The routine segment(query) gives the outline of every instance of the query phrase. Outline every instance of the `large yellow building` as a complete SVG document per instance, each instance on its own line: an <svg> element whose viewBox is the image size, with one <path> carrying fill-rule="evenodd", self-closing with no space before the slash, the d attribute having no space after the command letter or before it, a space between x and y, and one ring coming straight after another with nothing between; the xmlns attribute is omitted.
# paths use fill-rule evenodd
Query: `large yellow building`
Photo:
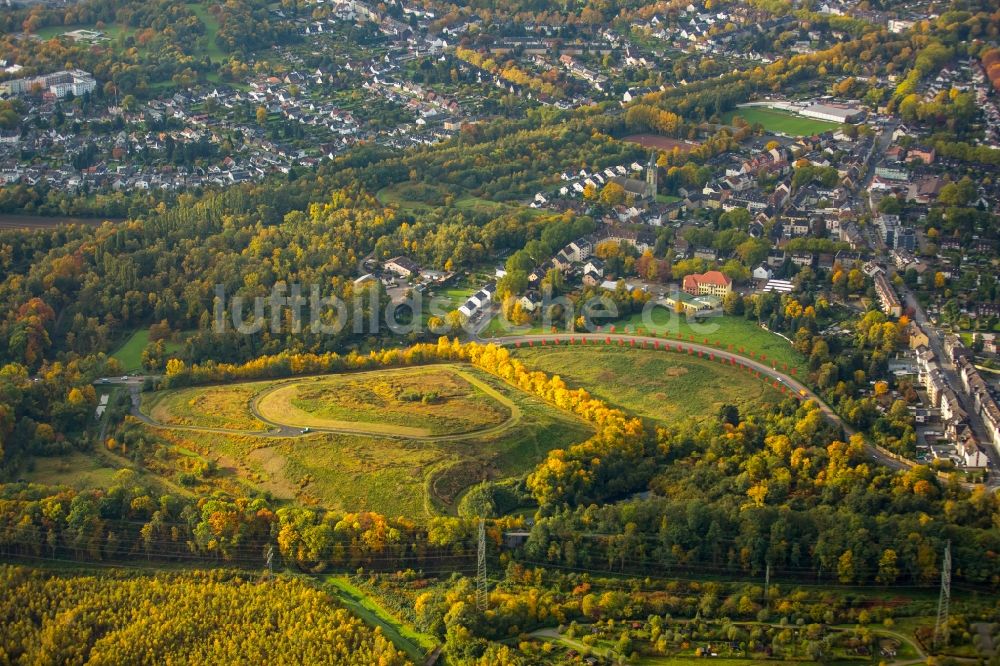
<svg viewBox="0 0 1000 666"><path fill-rule="evenodd" d="M693 274L685 276L683 282L683 290L688 293L695 296L706 295L715 296L719 298L723 298L732 291L732 280L719 271L708 271L702 274Z"/></svg>

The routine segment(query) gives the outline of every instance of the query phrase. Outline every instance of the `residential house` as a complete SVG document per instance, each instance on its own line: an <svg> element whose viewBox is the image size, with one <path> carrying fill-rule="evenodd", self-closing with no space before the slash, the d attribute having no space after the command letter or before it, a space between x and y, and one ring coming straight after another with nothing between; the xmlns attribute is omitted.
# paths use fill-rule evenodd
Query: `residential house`
<svg viewBox="0 0 1000 666"><path fill-rule="evenodd" d="M393 273L401 277L408 278L420 272L419 266L409 258L404 256L399 256L388 260L384 264L384 269Z"/></svg>
<svg viewBox="0 0 1000 666"><path fill-rule="evenodd" d="M902 307L898 297L894 289L887 279L884 273L880 272L874 276L876 294L879 299L881 307L886 314L894 317L898 317L902 315Z"/></svg>

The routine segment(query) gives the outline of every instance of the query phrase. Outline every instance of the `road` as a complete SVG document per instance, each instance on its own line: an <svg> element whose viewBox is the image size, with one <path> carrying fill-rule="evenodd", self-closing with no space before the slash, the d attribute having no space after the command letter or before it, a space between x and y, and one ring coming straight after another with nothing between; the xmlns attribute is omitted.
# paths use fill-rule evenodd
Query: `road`
<svg viewBox="0 0 1000 666"><path fill-rule="evenodd" d="M930 346L937 358L944 377L955 393L963 407L969 415L969 424L978 440L986 443L991 440L981 419L975 410L969 398L963 390L957 371L945 355L940 332L928 319L922 307L911 291L904 283L898 287L903 305L913 311L914 320L928 336ZM867 191L875 175L875 167L882 159L892 142L892 136L899 123L895 119L884 126L874 145L868 159L868 169L865 178L859 186L859 193ZM894 263L888 255L888 248L872 223L865 230L869 244L877 256L879 262L887 267L890 278L895 273ZM989 446L984 448L990 460L991 468L988 486L992 488L1000 487L1000 453L993 447ZM870 192L867 196L861 198L873 217L876 211L872 210Z"/></svg>
<svg viewBox="0 0 1000 666"><path fill-rule="evenodd" d="M970 398L963 389L957 370L944 353L941 335L938 329L928 319L922 307L912 292L904 283L897 288L904 306L913 312L913 319L928 336L930 347L939 361L939 365L946 381L954 391L959 401L969 416L969 425L979 442L990 442L991 438L983 422ZM858 191L867 190L874 176L874 168L884 155L892 141L892 135L899 123L894 121L887 124L878 138L870 155L868 172ZM894 263L887 254L888 249L872 223L866 230L869 243L878 257L879 262L887 267L890 277L895 274ZM1000 487L1000 451L991 446L983 446L991 464L990 475L987 486L992 487ZM871 195L863 199L873 216L875 211L871 210Z"/></svg>
<svg viewBox="0 0 1000 666"><path fill-rule="evenodd" d="M734 361L783 384L794 394L814 401L826 418L843 430L848 438L857 431L846 423L814 392L795 378L763 362L706 345L683 341L675 341L642 335L582 333L578 334L555 333L549 334L509 336L482 341L508 347L520 344L557 344L584 340L593 344L602 343L606 340L640 345L650 348L669 344L672 348L680 345L696 353L711 354L730 362ZM300 428L273 422L263 417L256 408L257 398L251 403L254 416L273 428L268 431L241 431L210 427L164 424L151 418L140 410L140 390L148 376L129 376L121 378L107 378L97 381L102 385L123 385L129 388L132 400L132 416L151 426L170 429L272 438L281 437L293 438L308 435ZM909 469L908 464L888 456L866 443L866 453L873 460L884 466L898 470ZM310 428L311 433L324 432L373 436L370 432L359 431L348 428ZM416 438L436 441L461 439L481 435L482 431L453 435L430 436L426 438ZM512 412L511 419L500 425L508 427L520 417L519 412Z"/></svg>
<svg viewBox="0 0 1000 666"><path fill-rule="evenodd" d="M989 444L992 440L970 397L963 388L957 369L945 354L940 332L929 320L921 305L907 285L901 284L898 289L906 307L913 312L913 319L927 335L930 347L938 360L938 365L947 383L954 391L963 408L967 412L969 425L978 441ZM987 485L994 487L1000 486L1000 454L995 447L987 445L982 447L990 461L991 467Z"/></svg>
<svg viewBox="0 0 1000 666"><path fill-rule="evenodd" d="M463 432L424 435L409 433L396 433L389 430L376 431L362 427L340 426L310 426L307 431L302 426L275 421L260 412L259 403L262 398L285 383L306 379L308 375L289 378L275 387L263 390L254 396L249 405L249 411L254 418L269 426L269 430L246 430L194 425L173 424L160 422L141 410L141 390L147 378L158 379L157 376L130 376L118 378L102 378L95 383L100 386L123 386L129 389L132 404L130 414L135 418L152 427L173 430L243 436L272 439L277 438L297 438L319 433L362 436L422 442L452 442L500 435L520 424L523 419L523 411L516 403L489 385L457 366L451 365L452 370L509 411L509 416L501 422L493 425ZM351 374L360 375L382 372L377 370Z"/></svg>
<svg viewBox="0 0 1000 666"><path fill-rule="evenodd" d="M590 343L602 343L608 339L614 342L633 343L650 348L669 344L673 348L678 346L706 354L710 353L727 361L735 361L783 384L800 397L813 400L827 419L844 430L848 438L857 431L847 424L815 393L795 378L759 361L727 352L711 346L684 341L671 340L641 335L581 333L556 333L551 334L508 336L483 341L507 347L523 344L556 344L584 340ZM910 465L886 455L866 443L866 454L878 463L893 469L900 470L909 469Z"/></svg>

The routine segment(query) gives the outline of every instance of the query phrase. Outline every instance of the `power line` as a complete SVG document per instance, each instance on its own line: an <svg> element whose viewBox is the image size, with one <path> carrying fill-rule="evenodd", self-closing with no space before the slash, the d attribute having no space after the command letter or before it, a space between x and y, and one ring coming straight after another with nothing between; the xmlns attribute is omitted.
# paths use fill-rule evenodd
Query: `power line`
<svg viewBox="0 0 1000 666"><path fill-rule="evenodd" d="M693 577L665 576L655 573L618 572L610 570L568 566L542 562L522 560L518 563L533 565L543 568L559 569L583 573L590 573L632 579L643 579L647 578L666 581L685 582L712 582L722 584L742 584L753 583L753 579L731 580L707 580L703 577ZM842 588L846 589L859 588L872 588L877 586L869 584L847 584L831 582L825 583L807 583L795 581L788 581L788 584L798 587L819 588ZM933 585L899 585L892 589L933 589ZM696 576L698 572L692 572L692 576Z"/></svg>

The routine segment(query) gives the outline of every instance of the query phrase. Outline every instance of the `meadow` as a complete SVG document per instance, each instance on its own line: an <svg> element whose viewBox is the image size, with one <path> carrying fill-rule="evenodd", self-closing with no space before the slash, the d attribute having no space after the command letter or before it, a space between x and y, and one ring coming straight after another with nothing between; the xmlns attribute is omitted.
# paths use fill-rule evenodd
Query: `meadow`
<svg viewBox="0 0 1000 666"><path fill-rule="evenodd" d="M414 183L404 182L387 186L377 192L376 197L383 206L397 206L402 213L414 215L427 213L441 206L449 204L457 209L474 213L498 214L515 210L536 214L545 214L544 210L493 201L464 192L455 193L442 186L423 183Z"/></svg>
<svg viewBox="0 0 1000 666"><path fill-rule="evenodd" d="M347 433L420 438L461 435L500 428L519 418L521 412L504 394L483 381L485 373L455 365L432 365L336 375L313 376L273 381L243 382L168 390L142 394L141 410L158 424L245 432L267 431L282 427L294 429L308 428Z"/></svg>
<svg viewBox="0 0 1000 666"><path fill-rule="evenodd" d="M806 369L806 359L793 348L789 341L761 327L754 321L735 316L712 316L696 321L677 315L665 307L658 307L651 310L649 321L643 321L642 313L636 313L619 320L603 323L594 331L601 333L625 333L652 334L660 337L709 345L744 355L758 357L763 354L766 360L775 360L781 370L787 364L789 368L795 368L798 375L803 377ZM551 332L536 324L522 329L504 330L498 316L491 321L484 334L484 338L521 334L538 334ZM560 327L556 332L568 332Z"/></svg>
<svg viewBox="0 0 1000 666"><path fill-rule="evenodd" d="M477 393L492 399L500 410L509 405L504 422L472 432L418 438L374 433L320 432L282 436L201 429L170 429L138 422L133 424L157 436L167 452L156 459L158 475L168 479L187 478L191 492L210 493L215 490L263 492L285 502L350 511L372 510L389 515L419 516L453 514L464 491L482 480L515 477L532 469L550 449L568 446L586 439L593 430L584 422L483 372L464 367L460 369L474 379ZM147 399L144 405L170 405L190 399L186 388L182 397ZM241 393L228 404L243 405L253 383L230 385ZM377 373L388 377L404 376L418 367ZM465 423L485 423L482 411L465 416ZM451 366L430 366L418 369L460 372ZM212 465L214 472L190 478L192 473ZM192 389L216 396L217 386ZM427 407L420 402L405 405L407 410ZM254 389L281 383L258 382Z"/></svg>
<svg viewBox="0 0 1000 666"><path fill-rule="evenodd" d="M148 329L138 329L111 355L121 363L125 372L138 372L142 370L141 353L150 342ZM170 354L176 353L182 349L182 343L165 339L164 344L166 352Z"/></svg>
<svg viewBox="0 0 1000 666"><path fill-rule="evenodd" d="M530 368L558 375L572 387L584 387L593 395L634 414L661 423L673 422L686 418L703 418L716 414L721 404L730 403L741 406L779 400L780 395L775 389L766 387L760 379L713 361L671 352L602 346L598 347L548 347L520 348L514 353Z"/></svg>
<svg viewBox="0 0 1000 666"><path fill-rule="evenodd" d="M783 134L789 136L802 136L820 133L837 129L840 125L836 123L800 116L781 110L764 107L742 107L723 115L723 122L730 124L735 116L743 118L747 123L752 124L760 123L766 131Z"/></svg>
<svg viewBox="0 0 1000 666"><path fill-rule="evenodd" d="M33 483L54 486L67 486L80 490L88 488L110 486L117 468L98 457L81 452L73 452L64 455L32 458L18 473L17 478Z"/></svg>
<svg viewBox="0 0 1000 666"><path fill-rule="evenodd" d="M429 366L359 374L317 377L285 383L261 395L256 406L261 416L272 422L297 426L360 429L374 433L420 437L471 432L499 425L512 416L515 406L464 369L450 366Z"/></svg>
<svg viewBox="0 0 1000 666"><path fill-rule="evenodd" d="M253 415L249 407L254 395L271 384L265 383L244 383L219 386L195 387L142 394L142 411L158 422L171 425L196 426L234 430L263 431L270 429L268 425Z"/></svg>

